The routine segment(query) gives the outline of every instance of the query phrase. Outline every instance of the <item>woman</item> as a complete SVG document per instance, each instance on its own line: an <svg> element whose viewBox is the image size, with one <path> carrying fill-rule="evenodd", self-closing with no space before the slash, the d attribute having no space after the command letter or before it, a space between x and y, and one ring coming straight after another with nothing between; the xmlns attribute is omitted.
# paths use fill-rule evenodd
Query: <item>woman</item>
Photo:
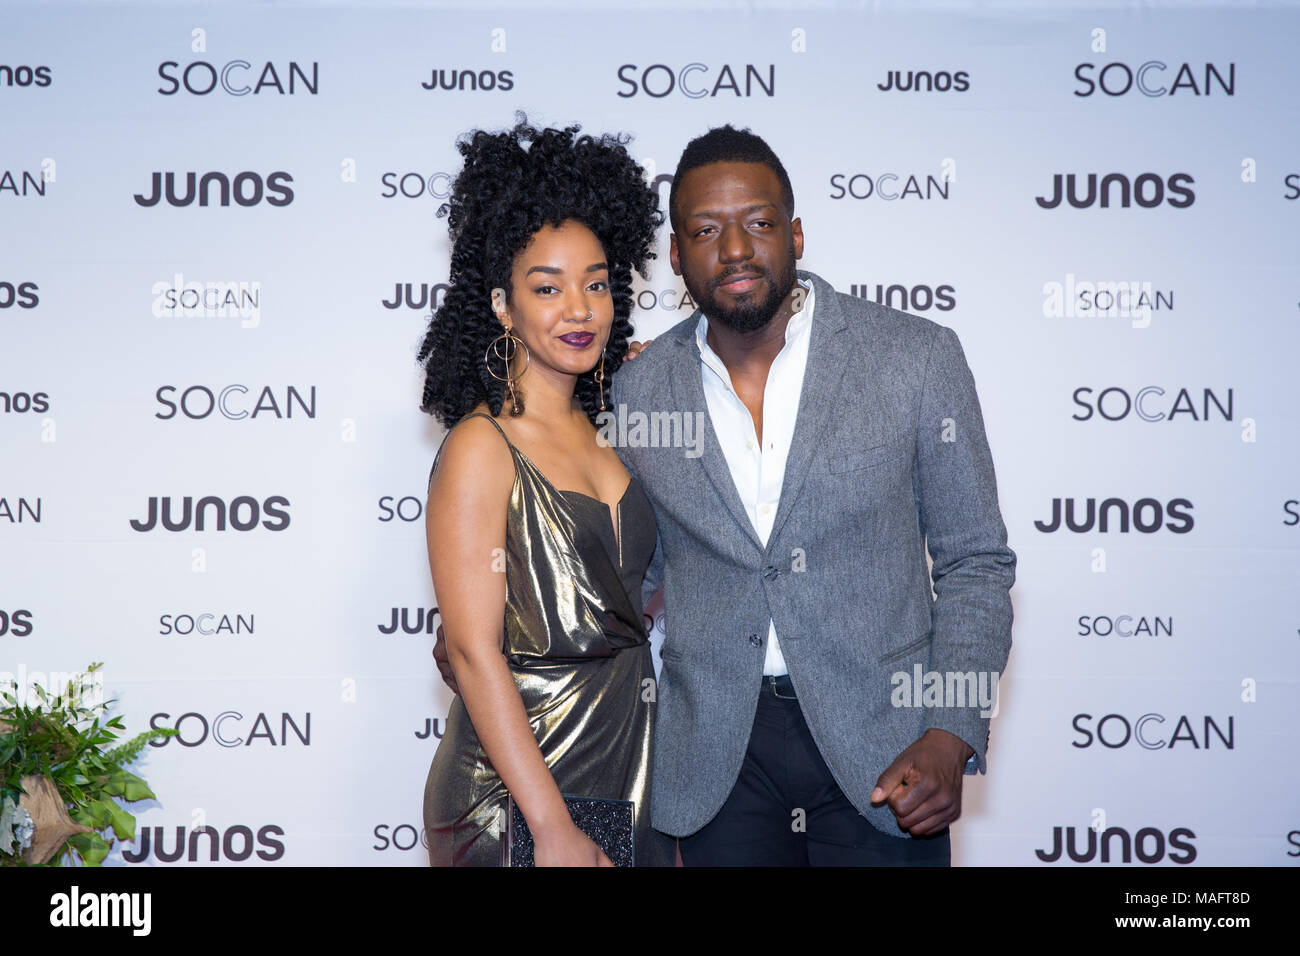
<svg viewBox="0 0 1300 956"><path fill-rule="evenodd" d="M433 865L501 865L505 860L507 795L528 822L537 865L610 865L609 858L571 820L563 795L633 801L636 863L672 865L672 842L649 827L650 752L654 721L653 664L641 613L640 585L657 543L653 507L612 449L596 442L595 418L609 403L609 379L624 359L630 332L631 269L643 272L661 216L656 194L617 136L575 136L579 127L537 130L521 118L508 133L475 132L458 143L466 162L451 191L449 223L453 246L449 288L418 353L427 374L422 406L450 429L431 471L426 522L431 571L458 689L426 785L423 814Z"/></svg>

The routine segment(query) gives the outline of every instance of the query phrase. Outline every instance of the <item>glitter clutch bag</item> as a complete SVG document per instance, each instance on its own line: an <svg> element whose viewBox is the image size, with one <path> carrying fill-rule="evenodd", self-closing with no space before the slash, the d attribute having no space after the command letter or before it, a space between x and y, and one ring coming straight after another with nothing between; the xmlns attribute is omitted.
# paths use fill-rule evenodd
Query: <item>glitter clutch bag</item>
<svg viewBox="0 0 1300 956"><path fill-rule="evenodd" d="M608 857L617 866L635 866L634 839L635 807L633 801L579 797L566 794L562 796L573 821ZM534 867L534 842L525 818L511 797L507 796L507 837L505 841L506 865L514 867Z"/></svg>

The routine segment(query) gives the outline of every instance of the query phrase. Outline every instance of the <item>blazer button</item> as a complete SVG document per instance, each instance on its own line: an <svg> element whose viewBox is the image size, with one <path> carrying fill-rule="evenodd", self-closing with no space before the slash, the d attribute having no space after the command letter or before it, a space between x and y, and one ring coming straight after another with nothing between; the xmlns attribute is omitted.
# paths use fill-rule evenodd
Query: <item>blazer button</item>
<svg viewBox="0 0 1300 956"><path fill-rule="evenodd" d="M769 566L764 568L762 573L765 579L770 581L775 579L779 576L780 572L779 568L773 566Z"/></svg>
<svg viewBox="0 0 1300 956"><path fill-rule="evenodd" d="M750 634L749 639L750 643L756 647L761 646L761 640L757 634Z"/></svg>

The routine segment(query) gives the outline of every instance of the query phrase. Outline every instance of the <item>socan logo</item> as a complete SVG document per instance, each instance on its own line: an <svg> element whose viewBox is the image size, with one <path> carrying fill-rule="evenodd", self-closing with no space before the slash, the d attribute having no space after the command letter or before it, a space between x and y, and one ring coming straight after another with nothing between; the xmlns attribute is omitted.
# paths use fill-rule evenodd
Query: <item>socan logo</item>
<svg viewBox="0 0 1300 956"><path fill-rule="evenodd" d="M1212 416L1211 405L1216 410L1218 417L1227 422L1233 421L1233 387L1228 387L1222 400L1210 387L1201 389L1199 413L1192 396L1192 390L1179 386L1171 400L1165 399L1166 391L1162 386L1149 385L1136 389L1132 394L1121 386L1108 386L1099 390L1086 386L1073 390L1073 403L1081 409L1070 416L1076 421L1087 421L1097 419L1112 422L1124 420L1132 415L1146 422L1178 421L1209 422Z"/></svg>
<svg viewBox="0 0 1300 956"><path fill-rule="evenodd" d="M290 526L289 500L282 495L273 495L260 502L252 496L237 496L229 502L218 496L204 496L195 501L191 496L185 496L178 507L170 496L151 496L148 501L146 518L129 520L130 527L137 532L150 532L161 526L163 530L175 532L217 530L251 531L260 525L268 531L282 531Z"/></svg>
<svg viewBox="0 0 1300 956"><path fill-rule="evenodd" d="M1052 513L1049 521L1035 520L1034 527L1042 533L1053 533L1063 528L1074 533L1083 533L1092 531L1130 533L1130 523L1133 531L1146 534L1155 533L1163 529L1178 534L1190 533L1194 525L1192 513L1193 503L1184 498L1171 499L1166 505L1153 498L1140 498L1131 506L1122 498L1106 498L1098 505L1096 499L1089 497L1081 507L1074 498L1052 498Z"/></svg>
<svg viewBox="0 0 1300 956"><path fill-rule="evenodd" d="M394 826L386 824L376 825L373 832L376 841L371 848L377 851L385 851L391 849L406 851L413 849L418 845L428 849L427 835L423 827L417 828L409 824L401 824Z"/></svg>
<svg viewBox="0 0 1300 956"><path fill-rule="evenodd" d="M659 62L642 68L635 64L624 64L618 67L617 74L620 85L617 95L623 99L644 95L653 98L664 98L676 92L688 98L698 99L725 96L745 98L761 95L771 98L775 96L775 64L716 65L694 62L675 68Z"/></svg>
<svg viewBox="0 0 1300 956"><path fill-rule="evenodd" d="M865 173L835 173L831 175L829 198L837 200L847 198L861 200L876 198L887 201L906 199L930 200L935 199L948 200L952 180L937 177L932 174L924 174L924 190L918 174L902 174L887 172L873 175Z"/></svg>
<svg viewBox="0 0 1300 956"><path fill-rule="evenodd" d="M1115 636L1127 638L1134 637L1147 637L1174 636L1174 627L1172 617L1121 614L1111 615L1081 615L1077 620L1078 629L1075 635L1083 637L1090 636L1104 637Z"/></svg>
<svg viewBox="0 0 1300 956"><path fill-rule="evenodd" d="M255 392L256 398L250 402L248 396L255 391L239 383L215 388L202 385L188 386L176 397L179 386L167 385L159 387L155 393L156 401L165 409L155 413L154 417L163 420L177 419L178 415L191 420L206 419L216 412L228 420L255 420L259 418L293 419L295 404L301 416L310 419L316 418L316 386L307 386L308 399L298 387L288 386L277 400L276 390L268 385Z"/></svg>
<svg viewBox="0 0 1300 956"><path fill-rule="evenodd" d="M284 171L274 171L264 178L260 173L249 171L239 172L232 177L222 172L208 172L200 174L192 171L184 173L185 185L183 195L177 187L177 173L154 171L151 175L151 190L149 194L137 193L133 198L138 205L151 208L164 200L173 207L187 207L197 202L202 208L214 204L212 196L214 186L217 192L215 205L230 207L232 198L236 205L243 207L256 206L264 201L271 206L282 207L289 205L294 200L294 192L287 184L294 182L292 175Z"/></svg>
<svg viewBox="0 0 1300 956"><path fill-rule="evenodd" d="M6 520L10 523L23 523L25 520L40 524L42 511L42 499L38 497L33 500L22 497L16 498L11 506L9 499L0 494L0 520Z"/></svg>
<svg viewBox="0 0 1300 956"><path fill-rule="evenodd" d="M1229 715L1226 720L1226 734L1219 723L1212 716L1204 715L1199 726L1194 725L1187 715L1177 717L1172 729L1162 726L1168 722L1165 716L1157 713L1147 713L1131 721L1123 715L1111 713L1095 719L1092 714L1082 713L1074 715L1072 725L1077 738L1070 743L1076 749L1089 749L1096 743L1107 749L1120 749L1133 744L1147 750L1174 749L1181 741L1183 749L1210 750L1216 737L1222 749L1233 750L1235 746L1235 728L1234 717Z"/></svg>
<svg viewBox="0 0 1300 956"><path fill-rule="evenodd" d="M414 522L419 520L423 513L424 500L413 496L407 496L397 499L392 496L384 496L379 499L380 516L378 520L382 522L390 522L396 519L405 522Z"/></svg>
<svg viewBox="0 0 1300 956"><path fill-rule="evenodd" d="M149 741L150 747L161 748L169 745L173 739L184 748L199 747L211 741L225 748L261 746L283 747L293 743L303 746L311 746L311 712L296 716L285 712L280 714L279 735L274 734L268 714L261 712L248 719L238 711L230 710L219 713L210 720L202 714L195 712L184 713L169 724L178 731L176 737L166 737ZM154 713L150 719L150 729L156 729L167 726L172 717L167 713Z"/></svg>
<svg viewBox="0 0 1300 956"><path fill-rule="evenodd" d="M415 172L401 174L394 172L384 172L380 178L383 187L380 194L382 198L394 198L399 196L412 199L427 196L433 199L442 200L450 196L453 179L452 175L444 172L437 172L427 175Z"/></svg>
<svg viewBox="0 0 1300 956"><path fill-rule="evenodd" d="M270 862L284 858L286 845L279 839L285 836L285 830L277 825L263 825L254 830L250 826L235 824L222 831L209 825L189 829L180 825L170 829L162 826L140 827L132 849L122 849L122 859L130 863L141 863L151 859L168 863L184 859L188 862L227 860L233 862L245 861L255 854L259 859Z"/></svg>
<svg viewBox="0 0 1300 956"><path fill-rule="evenodd" d="M250 635L255 634L255 620L253 614L200 612L198 613L162 614L159 619L159 635L164 636L189 636L197 634L201 636Z"/></svg>
<svg viewBox="0 0 1300 956"><path fill-rule="evenodd" d="M17 179L14 172L4 168L0 173L0 196L27 197L34 194L43 198L46 194L46 182L43 171L34 174L24 170L17 171Z"/></svg>
<svg viewBox="0 0 1300 956"><path fill-rule="evenodd" d="M1228 63L1226 81L1216 64L1205 62L1200 83L1188 62L1181 63L1168 86L1168 64L1158 60L1148 60L1136 67L1120 62L1110 62L1099 67L1096 63L1078 63L1073 73L1080 85L1072 92L1075 97L1089 97L1098 92L1111 97L1123 96L1134 91L1153 98L1174 96L1181 91L1185 97L1210 96L1215 86L1226 96L1235 95L1235 63Z"/></svg>
<svg viewBox="0 0 1300 956"><path fill-rule="evenodd" d="M1117 173L1102 174L1099 182L1097 173L1086 174L1086 190L1081 191L1077 174L1056 173L1053 177L1053 187L1050 198L1040 196L1034 198L1040 208L1053 209L1060 207L1063 199L1073 208L1087 208L1099 203L1100 208L1108 208L1116 204L1122 208L1128 208L1133 204L1143 208L1153 208L1165 203L1175 208L1188 208L1195 202L1194 192L1187 186L1195 182L1189 173L1174 173L1164 179L1159 174L1148 172L1140 174L1132 180L1125 174Z"/></svg>
<svg viewBox="0 0 1300 956"><path fill-rule="evenodd" d="M169 96L184 92L200 96L219 90L235 97L268 93L279 95L295 95L301 92L317 96L319 86L318 63L314 61L310 64L310 76L302 65L293 60L279 70L270 60L257 67L244 59L233 59L219 66L205 61L193 61L182 66L178 61L163 61L156 70L165 83L156 90L160 94Z"/></svg>
<svg viewBox="0 0 1300 956"><path fill-rule="evenodd" d="M1192 842L1197 837L1190 828L1177 827L1169 831L1168 838L1159 828L1143 827L1131 835L1125 828L1109 827L1100 833L1093 827L1054 827L1050 850L1037 849L1034 854L1042 862L1052 863L1061 860L1064 852L1072 862L1130 863L1134 860L1147 864L1159 863L1167 857L1172 863L1185 864L1192 863L1196 858L1197 852Z"/></svg>

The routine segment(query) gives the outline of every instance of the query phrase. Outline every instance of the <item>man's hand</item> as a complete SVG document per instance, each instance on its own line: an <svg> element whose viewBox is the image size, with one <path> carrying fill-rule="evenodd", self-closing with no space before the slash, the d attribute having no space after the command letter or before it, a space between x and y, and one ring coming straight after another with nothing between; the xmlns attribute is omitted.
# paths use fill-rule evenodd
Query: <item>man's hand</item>
<svg viewBox="0 0 1300 956"><path fill-rule="evenodd" d="M645 342L633 341L629 344L628 350L624 357L624 362L628 361L634 358L642 351L650 345L653 340L646 340Z"/></svg>
<svg viewBox="0 0 1300 956"><path fill-rule="evenodd" d="M879 778L870 798L874 805L886 800L897 818L900 828L914 836L927 836L940 832L960 816L963 769L967 759L975 752L963 740L946 731L931 728L917 741L904 750Z"/></svg>
<svg viewBox="0 0 1300 956"><path fill-rule="evenodd" d="M443 627L440 623L436 630L436 639L432 654L446 686L455 694L459 694L458 686L448 656Z"/></svg>

